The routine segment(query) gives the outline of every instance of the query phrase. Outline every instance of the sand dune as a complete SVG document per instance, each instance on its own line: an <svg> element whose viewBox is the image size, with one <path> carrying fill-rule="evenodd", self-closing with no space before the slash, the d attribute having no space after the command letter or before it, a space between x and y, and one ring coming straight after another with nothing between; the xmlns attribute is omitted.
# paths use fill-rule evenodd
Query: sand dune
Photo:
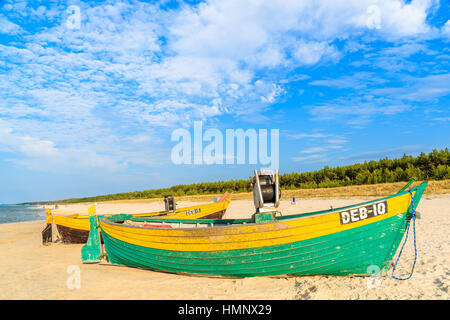
<svg viewBox="0 0 450 320"><path fill-rule="evenodd" d="M45 225L44 221L25 222L0 225L0 299L232 299L424 299L450 299L448 288L450 276L449 264L450 258L450 194L435 196L425 196L420 203L419 209L423 219L416 221L417 232L418 260L413 277L407 281L399 281L391 278L389 273L380 278L379 286L372 279L365 277L338 277L328 276L273 278L269 277L237 279L225 279L178 275L109 265L90 265L82 264L80 258L81 245L54 244L47 246L41 245L41 231ZM294 207L287 201L281 202L281 209L285 214L318 210L341 206L368 200L369 199L316 199L300 200ZM163 210L163 202L150 202L148 203L98 203L97 213L131 213ZM231 201L225 218L246 218L254 211L252 202L247 200ZM405 274L409 271L414 255L411 240L399 264L399 275ZM88 204L76 204L58 207L57 213L87 213ZM80 269L80 288L76 282L71 282L72 271ZM183 201L178 204L179 207L190 205L194 202Z"/></svg>

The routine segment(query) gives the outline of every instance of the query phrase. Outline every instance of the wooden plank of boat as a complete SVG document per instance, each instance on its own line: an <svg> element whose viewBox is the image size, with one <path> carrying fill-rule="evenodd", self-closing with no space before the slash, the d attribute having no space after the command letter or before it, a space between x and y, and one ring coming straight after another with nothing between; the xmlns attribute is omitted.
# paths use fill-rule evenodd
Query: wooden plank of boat
<svg viewBox="0 0 450 320"><path fill-rule="evenodd" d="M226 212L228 206L231 200L231 195L225 193L217 202L200 205L179 208L172 212L163 211L150 213L143 213L133 214L133 217L153 217L157 218L162 217L168 217L180 219L186 219L190 218L201 219L221 219ZM86 243L89 235L90 227L88 215L80 215L76 214L72 215L61 215L53 214L53 220L64 243ZM104 215L108 217L112 215Z"/></svg>
<svg viewBox="0 0 450 320"><path fill-rule="evenodd" d="M53 220L52 216L51 211L50 209L46 209L46 226L42 232L42 240L44 245L46 245L52 242L52 228Z"/></svg>
<svg viewBox="0 0 450 320"><path fill-rule="evenodd" d="M264 219L259 223L255 223L255 219L227 220L189 220L163 219L158 221L171 224L172 228L145 227L118 223L115 218L100 218L98 222L104 241L104 246L109 262L113 264L177 273L229 277L239 277L324 274L329 275L368 275L375 265L381 270L387 268L398 247L412 216L411 196L417 206L428 183L424 182L408 191L403 191L391 196L349 206L330 210ZM154 223L156 219L128 218L143 223Z"/></svg>

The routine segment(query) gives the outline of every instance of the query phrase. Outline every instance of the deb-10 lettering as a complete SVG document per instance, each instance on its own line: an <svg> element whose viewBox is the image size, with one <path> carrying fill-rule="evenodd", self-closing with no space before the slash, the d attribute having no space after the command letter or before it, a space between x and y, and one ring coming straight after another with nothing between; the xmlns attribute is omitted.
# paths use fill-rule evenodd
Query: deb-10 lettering
<svg viewBox="0 0 450 320"><path fill-rule="evenodd" d="M355 208L340 212L340 220L341 224L345 224L357 222L363 220L381 215L382 215L388 212L387 202L384 201L361 207Z"/></svg>

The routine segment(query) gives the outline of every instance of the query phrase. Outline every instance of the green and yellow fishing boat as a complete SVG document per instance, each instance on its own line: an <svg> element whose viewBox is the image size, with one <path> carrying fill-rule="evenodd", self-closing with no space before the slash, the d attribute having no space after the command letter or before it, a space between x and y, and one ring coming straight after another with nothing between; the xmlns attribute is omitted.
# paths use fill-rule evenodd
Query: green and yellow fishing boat
<svg viewBox="0 0 450 320"><path fill-rule="evenodd" d="M257 201L259 210L249 219L193 220L134 218L130 216L91 217L91 222L94 230L98 228L104 240L104 248L99 244L97 232L91 232L88 244L82 248L82 259L84 263L93 263L100 262L100 256L107 254L108 263L173 273L228 277L242 277L296 275L370 275L375 267L381 270L388 268L420 201L427 184L425 182L408 190L404 189L390 196L349 206L322 211L284 216L279 216L277 212L265 212L263 203ZM257 179L257 185L264 195L267 190L260 187ZM275 189L271 196L279 192Z"/></svg>

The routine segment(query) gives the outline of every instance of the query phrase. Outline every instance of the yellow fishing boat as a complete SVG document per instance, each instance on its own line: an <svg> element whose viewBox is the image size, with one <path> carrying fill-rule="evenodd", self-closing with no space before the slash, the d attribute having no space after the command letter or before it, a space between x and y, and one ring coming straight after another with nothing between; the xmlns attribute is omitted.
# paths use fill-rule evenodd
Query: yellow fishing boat
<svg viewBox="0 0 450 320"><path fill-rule="evenodd" d="M231 196L226 192L217 202L175 209L173 198L166 202L166 210L157 212L132 214L133 217L140 218L161 218L159 217L178 219L222 219L231 200ZM89 235L90 228L89 219L89 215L82 215L78 214L66 215L52 214L50 210L47 210L47 226L43 232L43 243L51 241L51 225L53 221L64 243L86 243ZM90 208L90 213L95 213L95 206ZM109 214L104 216L109 218L113 214Z"/></svg>

